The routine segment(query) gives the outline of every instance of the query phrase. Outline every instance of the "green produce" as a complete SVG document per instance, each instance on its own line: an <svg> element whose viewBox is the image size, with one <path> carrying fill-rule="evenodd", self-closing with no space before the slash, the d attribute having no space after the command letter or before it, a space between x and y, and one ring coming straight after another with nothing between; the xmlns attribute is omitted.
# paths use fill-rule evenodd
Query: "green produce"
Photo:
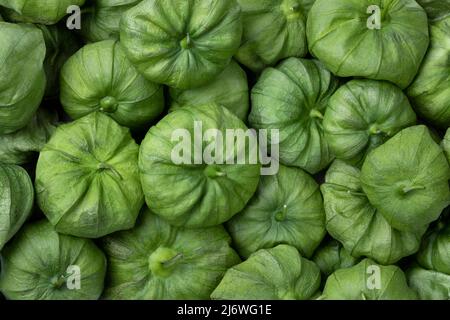
<svg viewBox="0 0 450 320"><path fill-rule="evenodd" d="M450 130L448 129L444 137L444 138L441 143L441 147L443 148L445 156L450 163Z"/></svg>
<svg viewBox="0 0 450 320"><path fill-rule="evenodd" d="M52 97L57 95L59 91L59 77L61 69L68 58L74 54L79 48L79 44L73 33L63 27L55 26L37 25L41 30L43 34L46 47L46 56L44 62L44 66L47 82L46 92L45 95Z"/></svg>
<svg viewBox="0 0 450 320"><path fill-rule="evenodd" d="M420 249L416 256L418 264L411 267L407 273L409 285L418 292L420 298L426 300L446 300L450 299L450 226L447 212L447 216L443 214L440 220L432 227L424 238Z"/></svg>
<svg viewBox="0 0 450 320"><path fill-rule="evenodd" d="M420 250L417 254L417 261L422 267L450 275L450 218L446 221L442 218L433 229L432 228L422 242L422 246Z"/></svg>
<svg viewBox="0 0 450 320"><path fill-rule="evenodd" d="M360 300L450 300L450 0L0 0L0 300L235 300ZM232 305L222 311L228 315L277 313L269 304ZM220 310L181 303L175 311L179 316L209 317Z"/></svg>
<svg viewBox="0 0 450 320"><path fill-rule="evenodd" d="M240 254L245 257L262 248L272 248L279 244L288 244L297 248L303 257L310 257L325 235L325 217L322 198L319 187L312 177L300 169L280 166L278 174L270 176L262 176L257 192L243 211L231 219L227 225L235 246Z"/></svg>
<svg viewBox="0 0 450 320"><path fill-rule="evenodd" d="M251 94L252 108L249 118L250 125L257 129L279 129L280 163L290 166L297 166L313 174L325 168L333 159L328 143L325 139L322 122L330 97L338 87L338 81L319 61L293 58L289 58L281 63L277 68L267 68L263 73L254 87Z"/></svg>
<svg viewBox="0 0 450 320"><path fill-rule="evenodd" d="M430 25L431 38L431 45L417 76L407 92L414 106L419 114L426 119L438 126L446 128L450 126L450 62L448 58L450 54L450 16L445 18Z"/></svg>
<svg viewBox="0 0 450 320"><path fill-rule="evenodd" d="M47 142L55 130L57 125L58 117L54 111L40 108L25 127L15 132L8 134L0 135L0 163L15 164L20 165L31 162L44 146Z"/></svg>
<svg viewBox="0 0 450 320"><path fill-rule="evenodd" d="M109 299L207 299L220 280L227 269L240 261L238 256L229 245L230 237L221 226L212 227L199 230L173 227L146 209L141 215L135 228L106 237L103 242L108 261L107 282L104 298Z"/></svg>
<svg viewBox="0 0 450 320"><path fill-rule="evenodd" d="M312 259L320 269L323 276L327 277L337 270L351 267L358 263L359 259L354 257L336 240L333 239L326 242L318 248L314 255Z"/></svg>
<svg viewBox="0 0 450 320"><path fill-rule="evenodd" d="M249 108L249 91L247 77L246 73L242 69L236 62L232 61L218 77L205 86L193 89L183 90L172 88L170 90L171 105L169 110L173 111L187 105L202 105L212 103L216 103L225 107L232 112L243 121L247 119Z"/></svg>
<svg viewBox="0 0 450 320"><path fill-rule="evenodd" d="M45 24L47 25L51 25L55 24L67 15L67 9L73 5L80 6L84 4L85 0L0 0L0 6L3 6L9 9L3 11L6 17L14 21Z"/></svg>
<svg viewBox="0 0 450 320"><path fill-rule="evenodd" d="M407 98L399 88L387 82L370 80L352 80L337 90L330 100L324 116L323 125L326 139L332 152L337 158L355 163L361 163L369 152L383 143L402 129L415 124L416 118Z"/></svg>
<svg viewBox="0 0 450 320"><path fill-rule="evenodd" d="M368 257L382 264L393 264L402 258L415 253L419 248L421 239L426 230L426 225L415 231L401 231L395 228L376 207L372 205L362 188L361 181L361 173L359 169L336 159L325 175L325 183L321 185L326 216L326 229L333 238L341 242L346 250L354 257ZM409 212L401 211L404 215Z"/></svg>
<svg viewBox="0 0 450 320"><path fill-rule="evenodd" d="M42 33L38 28L28 25L13 24L4 22L0 22L0 64L2 67L0 71L0 135L10 133L22 128L30 121L38 107L43 97L46 84L45 75L43 64L46 50L44 40Z"/></svg>
<svg viewBox="0 0 450 320"><path fill-rule="evenodd" d="M133 128L140 128L152 122L162 111L164 107L163 88L147 80L138 73L126 57L119 43L113 40L108 40L86 45L68 60L61 71L61 102L65 110L72 118L77 119L95 111L99 111L110 116L121 125Z"/></svg>
<svg viewBox="0 0 450 320"><path fill-rule="evenodd" d="M145 0L123 14L120 26L120 38L129 59L146 78L157 83L161 83L180 89L187 89L204 85L212 80L224 70L239 47L242 33L242 25L240 8L235 0L209 0L197 1L175 0L171 1L163 0Z"/></svg>
<svg viewBox="0 0 450 320"><path fill-rule="evenodd" d="M216 143L203 140L196 143L195 125L201 124L202 136L207 134L208 129L217 129L225 139L227 129L241 130L246 131L247 129L243 122L226 109L214 104L205 105L184 107L169 114L150 129L140 147L139 164L142 185L147 205L155 214L159 215L174 225L190 227L206 227L221 224L243 209L257 188L260 174L260 165L251 163L247 160L243 164L238 163L237 155L245 155L245 159L249 159L249 149L235 140L233 144L233 157L228 157L225 152L217 151L215 161L220 157L224 160L222 164L212 161L208 163L201 159L197 165L195 152L190 152L192 146L201 144L202 150L207 150L209 145ZM188 134L189 153L186 153L188 162L175 163L173 156L181 142L177 139L172 139L176 129L180 129ZM226 164L231 160L234 164Z"/></svg>
<svg viewBox="0 0 450 320"><path fill-rule="evenodd" d="M7 298L13 300L91 300L98 299L102 292L106 268L106 260L104 255L91 240L77 238L57 233L47 221L41 221L25 226L19 233L2 251L2 267L0 275L0 289Z"/></svg>
<svg viewBox="0 0 450 320"><path fill-rule="evenodd" d="M254 71L262 71L265 67L273 65L284 58L293 57L304 57L308 51L306 40L306 20L308 12L315 0L275 0L271 1L251 0L237 0L242 10L243 29L242 44L235 56L238 61Z"/></svg>
<svg viewBox="0 0 450 320"><path fill-rule="evenodd" d="M450 1L448 0L416 0L418 4L419 4L424 8L427 13L429 20L433 21L442 19L450 15Z"/></svg>
<svg viewBox="0 0 450 320"><path fill-rule="evenodd" d="M321 298L327 300L413 300L417 299L416 293L408 285L404 273L400 268L391 265L387 266L379 265L369 259L365 259L353 267L338 270L328 277Z"/></svg>
<svg viewBox="0 0 450 320"><path fill-rule="evenodd" d="M19 166L2 164L0 162L0 250L16 233L21 227L30 214L33 206L34 194L33 186L30 178L25 170Z"/></svg>
<svg viewBox="0 0 450 320"><path fill-rule="evenodd" d="M270 249L261 249L250 256L249 259L229 269L218 286L211 295L211 299L222 300L306 300L317 296L320 284L320 270L314 263L302 257L294 247L287 245L280 245Z"/></svg>
<svg viewBox="0 0 450 320"><path fill-rule="evenodd" d="M356 76L379 80L387 80L404 89L413 81L428 47L429 39L426 12L413 0L385 0L381 1L365 0L316 0L309 13L307 24L307 38L310 52L335 74L342 77Z"/></svg>
<svg viewBox="0 0 450 320"><path fill-rule="evenodd" d="M58 232L80 237L95 238L117 231L133 227L139 211L143 204L143 195L139 181L138 166L138 146L131 137L128 129L120 126L109 117L101 113L92 113L82 118L70 123L59 126L40 154L37 165L35 187L39 206Z"/></svg>
<svg viewBox="0 0 450 320"><path fill-rule="evenodd" d="M435 270L429 270L418 267L413 267L408 270L406 274L408 278L409 286L417 292L420 299L423 300L450 300L450 275L434 271Z"/></svg>
<svg viewBox="0 0 450 320"><path fill-rule="evenodd" d="M426 127L421 125L404 129L387 142L370 153L364 163L361 172L361 180L363 189L371 204L379 210L389 224L399 230L407 231L416 229L420 229L438 218L445 207L449 205L450 195L449 186L450 168L442 149L435 143Z"/></svg>
<svg viewBox="0 0 450 320"><path fill-rule="evenodd" d="M141 0L91 0L84 9L83 12L82 18L84 22L81 31L83 37L89 42L94 42L111 39L118 40L120 31L119 28L120 20L124 12L141 2Z"/></svg>

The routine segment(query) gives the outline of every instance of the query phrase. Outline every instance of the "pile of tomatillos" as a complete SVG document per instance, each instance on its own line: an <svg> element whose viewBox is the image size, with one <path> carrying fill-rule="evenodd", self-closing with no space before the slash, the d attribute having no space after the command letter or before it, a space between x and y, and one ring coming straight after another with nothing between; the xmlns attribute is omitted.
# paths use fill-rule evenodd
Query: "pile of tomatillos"
<svg viewBox="0 0 450 320"><path fill-rule="evenodd" d="M450 69L450 0L4 0L0 0L0 296L9 299L358 299L376 300L417 299L448 300L450 296L450 129ZM238 161L252 158L251 133L259 135L257 161Z"/></svg>

